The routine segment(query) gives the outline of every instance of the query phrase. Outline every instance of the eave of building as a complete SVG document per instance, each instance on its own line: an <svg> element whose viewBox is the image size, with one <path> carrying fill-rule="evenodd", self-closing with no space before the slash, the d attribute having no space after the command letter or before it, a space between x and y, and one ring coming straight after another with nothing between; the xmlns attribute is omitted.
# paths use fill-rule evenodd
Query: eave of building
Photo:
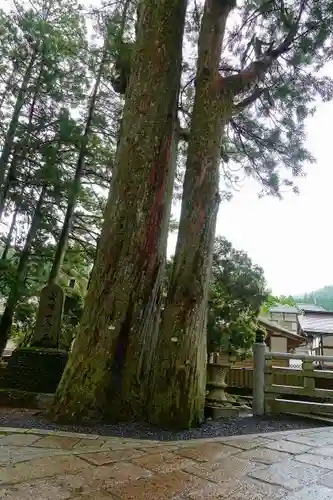
<svg viewBox="0 0 333 500"><path fill-rule="evenodd" d="M270 321L265 318L259 317L258 319L258 323L262 325L265 328L270 330L280 336L283 336L289 339L301 342L304 342L304 337L294 332L292 332L276 324L272 324Z"/></svg>

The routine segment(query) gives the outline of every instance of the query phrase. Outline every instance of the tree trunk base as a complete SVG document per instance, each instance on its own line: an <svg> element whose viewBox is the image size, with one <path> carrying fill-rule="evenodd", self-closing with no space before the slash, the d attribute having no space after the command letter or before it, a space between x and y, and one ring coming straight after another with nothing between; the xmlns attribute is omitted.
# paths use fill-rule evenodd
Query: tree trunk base
<svg viewBox="0 0 333 500"><path fill-rule="evenodd" d="M147 384L139 384L139 379L135 370L137 366L134 361L138 357L129 350L126 365L119 373L115 360L115 352L114 339L105 336L106 343L98 342L95 346L83 341L80 337L76 339L77 344L71 354L62 378L57 390L53 404L49 412L50 417L56 422L77 423L95 422L103 420L111 423L141 421L145 418L147 394ZM104 355L109 352L109 356Z"/></svg>
<svg viewBox="0 0 333 500"><path fill-rule="evenodd" d="M206 338L204 333L195 337L189 337L186 332L180 331L178 336L172 336L177 328L173 330L172 326L178 322L171 309L167 310L161 325L155 356L151 370L151 375L149 383L150 396L147 410L149 422L160 427L178 429L187 429L201 425L204 419L204 411L206 388Z"/></svg>

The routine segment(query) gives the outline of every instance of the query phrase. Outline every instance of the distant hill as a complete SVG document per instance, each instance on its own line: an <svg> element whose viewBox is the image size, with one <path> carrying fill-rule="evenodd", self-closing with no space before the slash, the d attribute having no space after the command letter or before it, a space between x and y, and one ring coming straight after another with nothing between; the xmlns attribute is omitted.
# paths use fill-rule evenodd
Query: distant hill
<svg viewBox="0 0 333 500"><path fill-rule="evenodd" d="M305 293L304 295L296 296L293 297L296 302L300 303L311 304L315 304L322 307L327 310L333 312L333 285L329 285L309 293Z"/></svg>

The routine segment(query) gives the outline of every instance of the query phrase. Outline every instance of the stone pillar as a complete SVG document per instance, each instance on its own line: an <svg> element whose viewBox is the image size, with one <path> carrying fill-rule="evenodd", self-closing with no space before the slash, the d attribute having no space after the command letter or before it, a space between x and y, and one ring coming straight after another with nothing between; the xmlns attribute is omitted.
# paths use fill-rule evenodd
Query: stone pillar
<svg viewBox="0 0 333 500"><path fill-rule="evenodd" d="M212 353L209 358L209 362L207 366L208 379L207 384L208 393L206 397L206 409L208 409L210 414L213 419L226 418L235 417L239 415L239 406L234 406L228 399L226 392L227 384L225 381L226 377L231 365L236 359L224 356L223 355L221 360L219 353Z"/></svg>
<svg viewBox="0 0 333 500"><path fill-rule="evenodd" d="M257 332L256 341L253 345L253 400L252 404L253 414L256 416L260 416L264 415L265 411L264 398L265 374L265 357L266 345L264 342L263 334L261 332Z"/></svg>
<svg viewBox="0 0 333 500"><path fill-rule="evenodd" d="M31 344L32 347L37 347L58 348L59 344L62 320L65 295L61 286L57 284L51 284L44 287L41 291L36 323Z"/></svg>
<svg viewBox="0 0 333 500"><path fill-rule="evenodd" d="M210 403L215 403L219 404L223 403L227 403L227 399L225 391L227 387L225 380L227 373L230 368L230 363L221 364L217 363L211 363L207 365L208 377L208 386L211 388L208 396L207 397L207 401Z"/></svg>

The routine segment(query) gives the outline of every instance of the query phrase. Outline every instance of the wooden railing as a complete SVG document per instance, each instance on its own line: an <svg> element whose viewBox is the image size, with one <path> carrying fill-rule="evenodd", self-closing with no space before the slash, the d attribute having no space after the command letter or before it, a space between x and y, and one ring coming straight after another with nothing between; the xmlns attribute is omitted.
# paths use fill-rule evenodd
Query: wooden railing
<svg viewBox="0 0 333 500"><path fill-rule="evenodd" d="M231 367L228 372L226 377L226 381L227 385L230 389L240 389L248 391L250 393L252 393L253 387L253 368L237 368ZM301 374L301 370L290 369L290 372L284 373L282 369L280 373L275 373L275 383L282 385L290 385L297 386L301 385L303 379Z"/></svg>
<svg viewBox="0 0 333 500"><path fill-rule="evenodd" d="M271 413L290 413L295 414L310 413L325 416L333 416L333 369L320 369L318 363L328 363L333 364L333 357L301 355L297 354L265 352L263 346L259 343L254 345L253 402L253 409L255 414L260 415ZM275 366L275 360L297 360L302 360L302 367L299 371L288 367Z"/></svg>
<svg viewBox="0 0 333 500"><path fill-rule="evenodd" d="M253 367L235 368L232 365L228 371L226 378L226 382L229 388L245 389L252 393L253 385Z"/></svg>

